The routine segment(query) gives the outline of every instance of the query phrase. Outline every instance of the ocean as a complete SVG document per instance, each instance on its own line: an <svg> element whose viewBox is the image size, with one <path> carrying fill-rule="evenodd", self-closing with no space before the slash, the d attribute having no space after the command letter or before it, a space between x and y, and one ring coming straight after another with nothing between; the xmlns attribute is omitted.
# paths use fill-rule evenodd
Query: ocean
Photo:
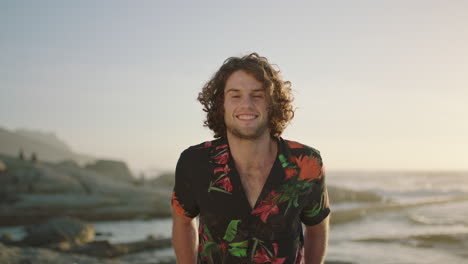
<svg viewBox="0 0 468 264"><path fill-rule="evenodd" d="M351 190L374 193L382 197L382 202L368 202L351 199L338 203L331 203L332 215L336 219L330 228L327 262L331 263L374 264L415 263L445 263L468 263L468 172L390 172L328 171L327 176L328 185L346 188ZM150 235L164 237L171 237L171 219L165 219L95 222L96 232L103 233L96 239L107 239L112 242L125 242L143 239ZM172 249L164 249L145 252L123 257L124 259L143 264L158 263L158 259L164 259L174 256ZM0 233L8 232L17 238L25 235L20 227L0 228Z"/></svg>
<svg viewBox="0 0 468 264"><path fill-rule="evenodd" d="M337 213L341 211L350 212L357 211L361 212L361 217L339 224L331 226L327 259L342 261L346 263L416 263L468 263L468 172L343 172L328 172L328 184L348 188L353 190L371 192L379 195L385 200L381 203L347 202L331 205L333 211Z"/></svg>

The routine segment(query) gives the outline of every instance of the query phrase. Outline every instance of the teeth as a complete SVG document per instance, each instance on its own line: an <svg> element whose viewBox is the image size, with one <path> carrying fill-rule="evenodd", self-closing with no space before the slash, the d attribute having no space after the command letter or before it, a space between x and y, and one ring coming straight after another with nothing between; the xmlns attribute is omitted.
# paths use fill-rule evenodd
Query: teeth
<svg viewBox="0 0 468 264"><path fill-rule="evenodd" d="M239 115L238 118L242 120L250 120L255 118L257 116L253 115Z"/></svg>

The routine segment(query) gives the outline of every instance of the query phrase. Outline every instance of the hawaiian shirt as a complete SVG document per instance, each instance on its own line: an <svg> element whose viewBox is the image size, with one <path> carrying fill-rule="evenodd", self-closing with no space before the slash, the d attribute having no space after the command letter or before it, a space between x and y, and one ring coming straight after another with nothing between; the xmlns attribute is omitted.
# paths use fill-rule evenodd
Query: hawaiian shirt
<svg viewBox="0 0 468 264"><path fill-rule="evenodd" d="M174 189L172 195L172 205L176 213L189 219L199 216L199 238L198 263L220 264L225 263L239 264L244 263L258 263L287 264L301 263L303 258L303 238L302 223L309 226L318 224L328 216L330 212L323 164L319 151L311 147L299 143L278 138L278 153L273 166L253 209L245 193L226 139L222 138L190 147L182 153L177 164Z"/></svg>

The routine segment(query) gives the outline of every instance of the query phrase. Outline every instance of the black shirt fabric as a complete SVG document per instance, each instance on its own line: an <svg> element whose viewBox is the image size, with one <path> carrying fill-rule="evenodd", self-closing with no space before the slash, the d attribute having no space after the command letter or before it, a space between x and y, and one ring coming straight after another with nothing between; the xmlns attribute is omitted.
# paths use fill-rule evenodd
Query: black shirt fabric
<svg viewBox="0 0 468 264"><path fill-rule="evenodd" d="M277 138L278 152L275 162L253 209L246 196L226 139L222 138L190 147L181 154L176 169L176 179L172 197L172 205L177 214L190 219L199 216L199 240L198 263L228 264L253 263L291 264L301 263L303 256L303 235L301 223L309 226L318 224L329 215L330 211L323 164L318 150L296 142Z"/></svg>

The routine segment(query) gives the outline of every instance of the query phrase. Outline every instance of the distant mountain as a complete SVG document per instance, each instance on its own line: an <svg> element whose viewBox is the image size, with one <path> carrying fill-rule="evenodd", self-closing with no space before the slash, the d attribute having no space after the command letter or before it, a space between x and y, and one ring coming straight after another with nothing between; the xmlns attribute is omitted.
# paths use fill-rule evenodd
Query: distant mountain
<svg viewBox="0 0 468 264"><path fill-rule="evenodd" d="M20 149L22 149L25 157L29 159L32 153L35 152L39 160L55 162L66 160L73 160L80 164L90 163L96 160L97 158L90 156L76 153L72 151L70 147L53 133L42 132L26 129L19 129L15 131L10 131L4 128L0 127L0 153L1 153L17 157L19 153Z"/></svg>
<svg viewBox="0 0 468 264"><path fill-rule="evenodd" d="M71 151L70 147L63 141L56 136L53 132L45 132L37 131L21 128L17 129L16 129L15 133L44 143L57 149L62 149L67 151Z"/></svg>

